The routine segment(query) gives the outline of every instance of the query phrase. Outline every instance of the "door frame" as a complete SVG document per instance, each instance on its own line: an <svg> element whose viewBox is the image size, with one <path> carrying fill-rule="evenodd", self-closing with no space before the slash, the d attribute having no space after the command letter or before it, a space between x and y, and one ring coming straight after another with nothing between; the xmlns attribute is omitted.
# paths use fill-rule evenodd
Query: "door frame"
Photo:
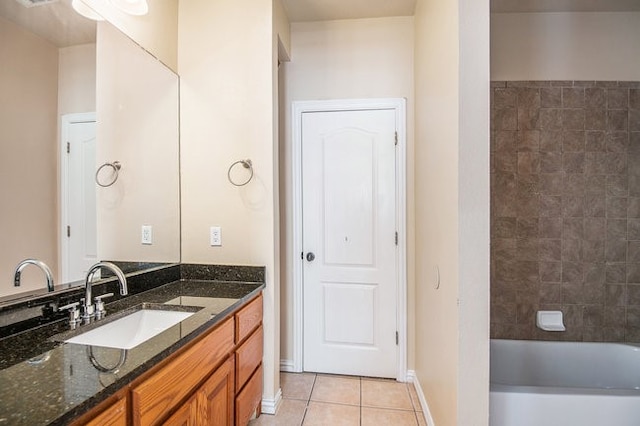
<svg viewBox="0 0 640 426"><path fill-rule="evenodd" d="M303 253L302 234L302 117L303 113L360 110L394 110L398 127L398 140L396 154L396 211L398 239L397 262L397 295L396 318L398 337L398 352L396 374L396 380L403 382L407 381L407 296L406 197L406 98L381 98L379 99L359 99L296 101L292 102L292 176L293 229L292 238L293 289L292 293L293 303L293 353L292 366L294 372L303 372L303 261L299 253Z"/></svg>
<svg viewBox="0 0 640 426"><path fill-rule="evenodd" d="M60 184L59 199L60 208L59 221L59 245L60 251L59 260L60 282L65 283L69 281L67 268L68 260L69 240L65 237L68 220L69 211L68 206L68 158L66 151L66 145L68 141L69 130L69 126L76 123L97 122L95 111L85 113L75 113L65 114L61 116L59 151L60 164L59 179Z"/></svg>

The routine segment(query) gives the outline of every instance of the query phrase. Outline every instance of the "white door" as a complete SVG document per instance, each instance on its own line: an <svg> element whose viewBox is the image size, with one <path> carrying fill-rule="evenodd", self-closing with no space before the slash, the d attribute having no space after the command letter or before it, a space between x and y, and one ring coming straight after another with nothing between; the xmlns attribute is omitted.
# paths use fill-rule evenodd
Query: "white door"
<svg viewBox="0 0 640 426"><path fill-rule="evenodd" d="M396 377L397 361L396 327L397 267L396 225L395 138L397 128L395 109L317 112L302 113L302 205L304 264L303 281L303 367L305 371L384 377Z"/></svg>
<svg viewBox="0 0 640 426"><path fill-rule="evenodd" d="M96 126L95 119L66 119L63 125L67 128L62 132L67 137L63 141L63 153L66 157L63 163L62 183L63 207L62 239L64 239L62 259L62 282L69 282L83 279L91 265L97 261L96 220L96 185L95 181L96 163L95 159L96 145Z"/></svg>

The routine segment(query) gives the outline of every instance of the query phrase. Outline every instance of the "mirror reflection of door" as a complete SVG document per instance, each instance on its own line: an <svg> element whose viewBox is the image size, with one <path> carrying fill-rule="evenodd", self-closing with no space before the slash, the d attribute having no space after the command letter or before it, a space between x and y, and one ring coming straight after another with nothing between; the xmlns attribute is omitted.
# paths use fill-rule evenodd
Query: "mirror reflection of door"
<svg viewBox="0 0 640 426"><path fill-rule="evenodd" d="M95 181L96 159L96 124L95 113L65 115L62 119L61 156L61 273L63 282L70 282L83 279L91 265L97 261L96 222L96 186Z"/></svg>

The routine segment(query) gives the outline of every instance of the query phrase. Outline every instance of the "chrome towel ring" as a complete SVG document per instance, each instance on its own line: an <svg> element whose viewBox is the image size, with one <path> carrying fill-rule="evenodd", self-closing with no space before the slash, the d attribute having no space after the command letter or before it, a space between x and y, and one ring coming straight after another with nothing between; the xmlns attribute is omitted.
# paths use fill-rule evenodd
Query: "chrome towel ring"
<svg viewBox="0 0 640 426"><path fill-rule="evenodd" d="M101 165L97 170L95 176L95 180L97 184L101 187L108 187L112 185L117 181L121 167L122 167L120 161L115 161L111 163L107 162ZM105 167L109 167L113 169L112 180L106 183L102 183L99 178L99 174Z"/></svg>
<svg viewBox="0 0 640 426"><path fill-rule="evenodd" d="M249 158L245 160L239 160L231 164L228 170L228 181L235 186L243 186L249 183L253 179L254 171L252 166L252 162ZM250 173L249 177L244 182L238 183L233 180L231 176L232 169L238 164L242 164L245 169L249 169Z"/></svg>

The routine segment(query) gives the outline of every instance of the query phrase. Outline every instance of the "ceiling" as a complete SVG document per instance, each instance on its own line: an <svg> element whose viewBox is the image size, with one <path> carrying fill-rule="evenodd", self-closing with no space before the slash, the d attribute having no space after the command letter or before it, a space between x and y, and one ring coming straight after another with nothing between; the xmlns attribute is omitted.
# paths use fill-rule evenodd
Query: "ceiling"
<svg viewBox="0 0 640 426"><path fill-rule="evenodd" d="M291 22L299 22L350 19L397 16L413 16L417 0L282 0L283 4ZM527 12L571 12L640 11L640 0L490 0L492 13Z"/></svg>
<svg viewBox="0 0 640 426"><path fill-rule="evenodd" d="M0 15L50 41L59 47L95 42L95 23L75 13L71 6L71 0L57 0L28 8L24 6L17 0L0 0ZM417 0L282 0L284 6L291 22L323 21L330 20L369 18L397 16L413 16ZM523 12L551 12L574 11L592 12L607 11L640 11L640 0L491 0L491 12L498 13Z"/></svg>
<svg viewBox="0 0 640 426"><path fill-rule="evenodd" d="M51 42L58 47L64 47L95 42L96 30L96 23L77 14L71 6L71 0L59 0L30 7L25 7L22 3L15 0L0 0L0 16Z"/></svg>
<svg viewBox="0 0 640 426"><path fill-rule="evenodd" d="M330 20L368 18L399 16L413 16L415 8L416 0L282 0L283 5L291 22L323 21Z"/></svg>

